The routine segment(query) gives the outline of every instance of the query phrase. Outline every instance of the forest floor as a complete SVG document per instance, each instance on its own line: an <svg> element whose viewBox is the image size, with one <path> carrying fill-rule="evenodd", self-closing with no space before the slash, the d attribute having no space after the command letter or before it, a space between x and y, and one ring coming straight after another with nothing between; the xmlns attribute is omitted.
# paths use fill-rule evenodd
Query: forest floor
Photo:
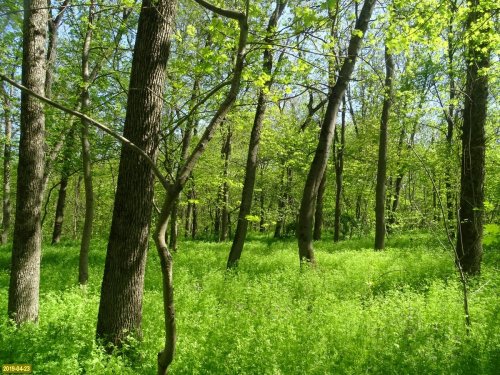
<svg viewBox="0 0 500 375"><path fill-rule="evenodd" d="M390 238L386 252L372 251L372 239L349 240L336 245L328 238L315 244L318 263L317 270L299 271L295 239L276 241L261 236L247 241L238 271L230 274L225 271L225 262L231 245L197 241L182 241L175 256L174 275L178 331L178 347L171 370L173 374L497 374L500 367L500 251L486 247L482 275L469 283L469 295L472 329L466 335L461 287L450 255L432 235L416 233ZM163 346L161 275L158 259L152 245L147 265L143 323L144 338L142 342L131 341L119 355L107 356L94 340L99 294L105 256L106 241L93 241L90 257L90 284L84 290L76 285L79 247L77 243L64 243L57 246L43 246L39 324L14 328L6 319L10 258L10 247L0 247L0 363L31 363L36 374L155 374L157 353Z"/></svg>

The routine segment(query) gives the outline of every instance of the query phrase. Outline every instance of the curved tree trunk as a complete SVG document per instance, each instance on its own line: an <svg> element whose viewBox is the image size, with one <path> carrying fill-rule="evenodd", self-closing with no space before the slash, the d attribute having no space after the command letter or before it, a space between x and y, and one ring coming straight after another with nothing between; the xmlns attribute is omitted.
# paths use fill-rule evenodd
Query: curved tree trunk
<svg viewBox="0 0 500 375"><path fill-rule="evenodd" d="M383 250L385 246L385 231L386 233L385 220L386 176L387 168L387 145L388 131L389 113L392 102L393 79L394 73L394 65L392 56L386 45L385 52L386 74L384 92L384 98L380 128L379 150L378 157L377 179L376 190L376 201L375 214L376 218L375 233L375 250Z"/></svg>
<svg viewBox="0 0 500 375"><path fill-rule="evenodd" d="M116 194L110 235L108 244L97 325L97 336L102 338L107 342L119 345L130 334L141 336L142 305L144 274L153 196L153 170L151 165L134 150L124 145L121 150L121 154ZM124 131L124 136L144 151L153 161L156 157L158 142L158 134L162 109L166 65L168 57L169 43L175 11L175 1L163 0L156 2L144 0L142 4L132 64L132 68Z"/></svg>
<svg viewBox="0 0 500 375"><path fill-rule="evenodd" d="M15 219L8 307L8 316L17 323L38 320L41 246L42 235L41 230L41 213L45 154L44 149L45 116L43 103L23 92L21 96L21 124L17 178L16 212ZM24 86L39 94L44 95L46 61L45 46L46 42L48 13L46 0L25 1L23 28L23 52L22 81Z"/></svg>
<svg viewBox="0 0 500 375"><path fill-rule="evenodd" d="M477 23L484 15L480 9L480 0L472 0L471 8L467 21L467 28L469 33L473 27L481 32L476 36L471 34L466 57L467 64L466 75L466 84L463 125L462 132L462 158L459 221L457 241L457 260L463 271L469 274L478 274L481 268L484 203L485 149L485 129L488 95L488 76L479 72L489 66L489 59L488 38L481 35L484 31Z"/></svg>
<svg viewBox="0 0 500 375"><path fill-rule="evenodd" d="M318 145L306 181L300 207L297 228L297 235L299 251L299 258L301 263L305 261L315 264L315 260L312 242L312 225L314 214L315 204L320 182L326 167L332 143L337 115L340 105L353 71L357 59L357 55L361 46L362 37L357 33L352 35L347 52L347 57L344 61L340 70L338 80L332 88L329 94L327 107L320 134ZM366 32L374 6L376 0L365 0L364 4L358 19L355 25L355 29L361 31L362 35Z"/></svg>
<svg viewBox="0 0 500 375"><path fill-rule="evenodd" d="M259 96L250 139L245 171L245 176L239 213L234 237L227 263L227 268L236 267L242 252L248 228L248 222L247 217L250 213L256 176L257 160L260 140L260 136L267 105L267 93L272 85L272 78L270 78L262 89L259 90ZM286 0L278 0L274 11L269 21L267 28L267 34L265 39L265 43L272 44L274 30L285 7L287 2ZM265 49L263 55L263 71L270 77L272 76L273 62L272 50Z"/></svg>

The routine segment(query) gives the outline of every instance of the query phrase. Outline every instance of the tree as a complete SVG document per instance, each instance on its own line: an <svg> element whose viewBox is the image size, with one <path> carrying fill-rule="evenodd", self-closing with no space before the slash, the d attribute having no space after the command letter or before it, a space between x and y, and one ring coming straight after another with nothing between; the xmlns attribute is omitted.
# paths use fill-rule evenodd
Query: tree
<svg viewBox="0 0 500 375"><path fill-rule="evenodd" d="M352 34L347 52L347 57L344 61L340 70L338 78L335 84L331 89L328 96L328 101L325 116L322 123L320 135L317 148L306 181L302 197L299 213L297 229L297 235L299 251L299 258L301 263L305 261L315 264L314 253L312 243L312 225L316 200L320 182L322 178L327 164L328 158L332 143L337 115L338 111L349 81L353 72L358 53L361 46L362 37L366 33L375 2L374 0L365 0L363 7L354 27L355 32Z"/></svg>
<svg viewBox="0 0 500 375"><path fill-rule="evenodd" d="M462 132L462 153L459 219L457 242L457 261L465 273L472 274L479 274L481 267L484 206L485 147L485 129L488 95L488 76L484 71L489 67L490 59L490 49L488 37L489 31L489 13L485 8L485 2L478 0L472 0L466 24L467 31L466 42L466 82Z"/></svg>
<svg viewBox="0 0 500 375"><path fill-rule="evenodd" d="M105 342L120 345L129 333L141 337L142 304L144 273L153 195L153 177L152 166L141 156L128 147L122 146L114 208L106 258L97 325L97 337L102 338ZM131 141L146 153L153 161L156 157L160 122L163 102L162 98L166 73L165 73L176 3L172 0L161 0L156 2L144 0L141 8L132 62L126 118L124 128L124 137Z"/></svg>
<svg viewBox="0 0 500 375"><path fill-rule="evenodd" d="M9 293L8 311L9 317L19 324L26 321L38 321L41 245L42 238L41 229L41 211L43 188L44 162L44 144L45 118L43 104L24 92L21 96L21 129L19 149L19 160L17 174L17 185L16 208ZM46 41L48 12L46 6L48 2L40 0L25 1L23 28L23 47L22 80L24 85L35 92L44 95L46 64L45 45Z"/></svg>
<svg viewBox="0 0 500 375"><path fill-rule="evenodd" d="M385 246L385 233L386 229L385 218L387 161L387 145L388 131L389 113L392 102L392 98L394 70L394 64L392 56L386 45L385 50L385 57L386 73L384 89L384 97L380 127L380 131L377 174L375 215L376 215L375 234L375 250L383 250Z"/></svg>
<svg viewBox="0 0 500 375"><path fill-rule="evenodd" d="M272 49L266 48L263 53L263 71L267 78L263 87L259 90L258 101L251 133L245 172L245 178L242 193L241 203L238 218L235 234L227 263L227 269L232 268L236 266L241 256L248 227L248 222L247 217L250 213L256 176L257 162L260 139L267 103L267 95L272 85L273 81L272 77L273 73L273 60ZM264 41L265 44L272 44L275 31L280 17L286 6L287 0L277 0L275 9L269 20Z"/></svg>

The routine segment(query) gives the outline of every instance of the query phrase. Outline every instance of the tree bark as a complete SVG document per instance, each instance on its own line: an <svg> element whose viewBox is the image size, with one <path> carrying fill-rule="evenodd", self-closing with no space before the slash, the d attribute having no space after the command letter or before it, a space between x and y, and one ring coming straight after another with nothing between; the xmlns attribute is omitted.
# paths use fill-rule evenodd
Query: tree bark
<svg viewBox="0 0 500 375"><path fill-rule="evenodd" d="M466 57L467 66L466 71L466 85L462 134L462 155L459 221L457 241L457 261L465 273L473 275L480 273L482 256L482 246L484 203L485 149L485 129L488 95L488 75L480 72L489 66L489 50L487 34L480 24L481 18L486 16L480 8L480 0L473 0L467 20L467 30L472 34L472 29L479 30L479 35L471 35L467 46Z"/></svg>
<svg viewBox="0 0 500 375"><path fill-rule="evenodd" d="M4 150L3 154L4 158L3 163L3 188L2 192L3 196L3 209L2 207L3 215L0 242L3 245L7 244L11 225L11 203L10 199L11 189L10 183L11 177L11 139L12 131L11 104L10 99L2 83L0 89L2 92L2 101L4 116Z"/></svg>
<svg viewBox="0 0 500 375"><path fill-rule="evenodd" d="M375 250L383 250L385 246L385 234L386 230L385 221L385 207L387 160L387 144L388 132L389 112L392 104L393 90L394 64L392 56L386 45L385 52L386 75L384 89L384 99L382 111L382 116L380 126L380 133L378 159L376 194L376 199L375 214L376 218L375 231Z"/></svg>
<svg viewBox="0 0 500 375"><path fill-rule="evenodd" d="M8 307L8 316L18 324L25 322L38 320L41 247L42 234L41 229L41 212L43 188L44 162L44 143L45 119L43 103L23 92L21 96L21 124L17 178L16 212L15 219ZM46 0L25 0L24 5L23 38L23 53L22 76L23 85L39 94L44 96L44 90L46 70L46 59L45 46L46 42L48 13Z"/></svg>
<svg viewBox="0 0 500 375"><path fill-rule="evenodd" d="M227 268L229 269L237 266L242 252L248 228L248 222L247 217L250 213L256 176L257 162L260 139L260 136L267 107L267 93L272 86L272 79L270 78L259 91L258 101L251 133L245 171L245 176L239 213L232 245L227 262ZM277 0L276 6L269 20L266 32L265 43L272 44L273 40L273 34L287 2L286 0ZM265 49L263 53L263 70L269 77L272 77L273 62L272 50Z"/></svg>
<svg viewBox="0 0 500 375"><path fill-rule="evenodd" d="M141 337L142 305L144 274L153 196L153 167L140 155L131 148L123 145L121 151L118 180L110 235L108 244L97 325L97 336L103 338L105 342L120 345L129 333ZM142 4L133 58L126 117L123 136L143 150L152 161L156 159L160 121L162 111L166 64L168 59L169 42L172 31L176 1L162 0L155 2L144 0Z"/></svg>
<svg viewBox="0 0 500 375"><path fill-rule="evenodd" d="M346 58L341 67L337 81L330 91L328 99L328 103L320 134L319 140L311 167L308 174L302 197L298 220L297 231L297 235L299 251L299 258L301 263L305 261L314 264L315 260L312 242L312 225L314 214L315 204L320 182L326 167L332 143L337 115L338 110L354 68L358 53L361 46L362 37L357 33L352 35L350 40ZM366 33L375 2L375 0L365 0L364 4L358 19L355 25L355 29L360 31L363 36Z"/></svg>
<svg viewBox="0 0 500 375"><path fill-rule="evenodd" d="M341 125L340 138L340 145L337 145L336 150L335 166L336 176L336 196L335 201L334 224L334 242L338 242L340 239L340 224L343 183L344 155L345 142L346 112L346 101L344 97L343 104Z"/></svg>

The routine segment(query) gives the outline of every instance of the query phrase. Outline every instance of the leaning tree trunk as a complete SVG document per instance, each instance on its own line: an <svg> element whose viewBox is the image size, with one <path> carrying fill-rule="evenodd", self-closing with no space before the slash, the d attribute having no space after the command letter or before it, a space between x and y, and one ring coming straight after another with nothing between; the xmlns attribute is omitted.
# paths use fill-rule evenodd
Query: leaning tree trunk
<svg viewBox="0 0 500 375"><path fill-rule="evenodd" d="M267 74L270 78L265 83L263 88L259 90L258 101L251 133L245 171L245 176L239 213L234 237L227 263L227 269L232 268L237 266L242 252L248 228L248 222L247 217L250 213L256 176L257 162L260 139L260 136L267 107L267 94L272 85L273 53L272 49L266 48L263 53L263 72ZM274 11L269 20L266 32L265 43L271 45L273 41L273 34L287 2L286 0L278 0Z"/></svg>
<svg viewBox="0 0 500 375"><path fill-rule="evenodd" d="M480 0L472 0L471 8L467 21L467 29L470 34L470 40L467 47L466 58L467 63L466 74L466 82L463 125L462 132L462 157L460 203L457 243L457 260L463 271L469 274L478 274L481 268L484 203L485 149L485 129L488 95L488 75L481 71L489 67L489 50L487 32L482 24L483 18L487 16L480 9ZM472 30L479 31L479 35L472 35Z"/></svg>
<svg viewBox="0 0 500 375"><path fill-rule="evenodd" d="M121 344L128 334L135 334L141 337L142 302L145 265L152 206L153 190L153 168L140 154L122 145L116 194L110 235L108 244L97 325L97 336L112 344ZM130 86L124 130L124 136L144 151L152 160L156 158L159 131L162 108L166 65L168 57L169 43L175 11L175 1L167 0L156 1L143 0L133 56Z"/></svg>
<svg viewBox="0 0 500 375"><path fill-rule="evenodd" d="M17 323L38 320L41 246L42 237L41 228L41 212L43 188L44 162L44 147L45 117L43 104L36 99L23 92L21 96L21 122L17 179L16 212L15 219L8 307L8 316ZM25 1L23 28L23 53L22 76L23 85L40 95L44 95L45 73L46 64L45 51L48 12L46 0Z"/></svg>
<svg viewBox="0 0 500 375"><path fill-rule="evenodd" d="M326 167L330 150L331 149L337 115L340 105L353 71L361 45L362 37L367 30L371 15L375 4L375 0L366 0L354 28L360 32L352 35L350 40L346 58L341 67L337 81L330 91L328 99L328 103L320 134L318 145L306 181L300 206L297 229L297 235L299 251L299 258L301 263L305 261L315 264L315 261L312 238L312 225L314 214L315 204L320 182Z"/></svg>
<svg viewBox="0 0 500 375"><path fill-rule="evenodd" d="M376 218L375 231L375 250L383 250L385 246L385 234L386 230L385 223L385 207L387 160L387 145L388 131L389 113L392 102L394 67L393 58L386 45L385 50L386 76L384 90L384 97L380 127L380 133L378 159L376 194L376 199L375 214Z"/></svg>
<svg viewBox="0 0 500 375"><path fill-rule="evenodd" d="M4 114L4 150L3 154L4 158L3 163L3 188L2 192L3 196L3 206L2 208L3 214L2 226L1 231L0 242L3 246L8 243L8 238L10 229L11 215L11 203L10 199L11 189L10 185L11 175L11 136L12 132L11 103L7 92L2 85L0 89L2 92L2 102Z"/></svg>
<svg viewBox="0 0 500 375"><path fill-rule="evenodd" d="M334 224L334 242L338 242L340 239L340 226L341 208L343 185L344 154L345 143L346 111L346 101L344 97L343 102L343 107L342 111L340 144L338 144L335 151L336 153L335 163L336 181L336 196L335 201Z"/></svg>

